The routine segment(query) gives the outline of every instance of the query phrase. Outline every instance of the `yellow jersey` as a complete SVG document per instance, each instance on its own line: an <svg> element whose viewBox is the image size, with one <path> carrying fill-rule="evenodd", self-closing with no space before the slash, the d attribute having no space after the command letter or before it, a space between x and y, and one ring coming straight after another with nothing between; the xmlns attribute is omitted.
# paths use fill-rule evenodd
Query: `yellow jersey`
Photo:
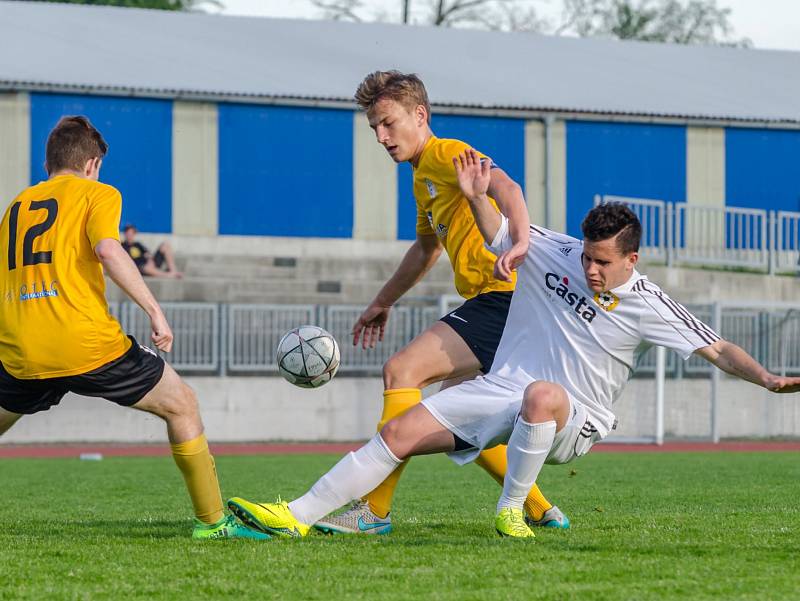
<svg viewBox="0 0 800 601"><path fill-rule="evenodd" d="M94 252L95 245L104 238L119 239L119 224L121 213L121 194L111 186L72 175L61 175L26 189L8 206L0 226L0 271L3 298L0 304L0 362L11 375L20 379L42 379L82 374L93 370L123 355L132 345L117 321L109 314L102 267Z"/></svg>
<svg viewBox="0 0 800 601"><path fill-rule="evenodd" d="M493 277L493 269L496 257L485 248L483 238L478 229L468 202L458 185L453 158L470 147L466 143L451 139L440 139L432 136L425 145L416 168L413 169L413 189L417 207L417 218L416 233L421 234L435 234L447 252L454 271L454 282L459 295L467 299L489 291L513 291L516 283L516 273L512 273L512 282L504 282ZM490 199L493 205L497 208L495 201ZM479 153L482 158L489 158Z"/></svg>

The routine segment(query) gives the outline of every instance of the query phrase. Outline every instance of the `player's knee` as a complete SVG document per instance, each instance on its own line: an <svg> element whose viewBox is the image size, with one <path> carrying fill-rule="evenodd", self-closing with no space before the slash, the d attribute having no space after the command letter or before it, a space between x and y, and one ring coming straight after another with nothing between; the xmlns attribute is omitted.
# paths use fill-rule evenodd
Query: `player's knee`
<svg viewBox="0 0 800 601"><path fill-rule="evenodd" d="M554 414L564 399L565 394L563 388L557 384L544 381L538 381L530 384L526 389L523 398L521 413L522 417L525 421L532 422L539 421L542 419L547 419Z"/></svg>
<svg viewBox="0 0 800 601"><path fill-rule="evenodd" d="M413 369L401 354L395 354L387 360L383 367L383 378L385 389L408 388L412 388L419 387L418 383L415 378Z"/></svg>
<svg viewBox="0 0 800 601"><path fill-rule="evenodd" d="M397 419L392 419L381 429L380 434L384 442L393 454L399 459L404 460L409 451L408 446L403 444L403 430L401 421Z"/></svg>
<svg viewBox="0 0 800 601"><path fill-rule="evenodd" d="M175 392L171 397L165 408L167 414L166 418L174 417L183 419L188 418L194 418L199 416L199 408L196 395L191 387L181 381Z"/></svg>

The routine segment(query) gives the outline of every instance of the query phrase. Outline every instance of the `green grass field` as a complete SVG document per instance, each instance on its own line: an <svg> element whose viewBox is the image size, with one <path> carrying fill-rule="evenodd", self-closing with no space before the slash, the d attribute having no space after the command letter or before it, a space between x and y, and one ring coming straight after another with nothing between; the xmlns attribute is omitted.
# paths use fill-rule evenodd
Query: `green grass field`
<svg viewBox="0 0 800 601"><path fill-rule="evenodd" d="M800 593L800 462L796 453L595 454L565 466L546 466L540 482L544 491L566 511L574 523L571 531L538 531L535 541L501 539L493 532L492 519L499 488L476 466L458 468L442 457L416 458L407 470L396 498L394 534L384 537L311 537L302 540L193 542L190 538L189 501L170 458L118 458L101 461L1 459L0 599L459 599L799 599ZM326 455L219 457L217 462L225 496L237 494L270 501L279 493L288 499L304 491L337 457Z"/></svg>

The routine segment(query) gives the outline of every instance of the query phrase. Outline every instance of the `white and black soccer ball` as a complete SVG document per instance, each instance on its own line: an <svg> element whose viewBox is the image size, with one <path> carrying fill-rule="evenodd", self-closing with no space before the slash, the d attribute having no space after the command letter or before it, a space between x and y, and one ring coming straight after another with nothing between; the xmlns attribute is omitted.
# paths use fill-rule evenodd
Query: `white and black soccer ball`
<svg viewBox="0 0 800 601"><path fill-rule="evenodd" d="M340 353L338 344L332 335L322 328L311 325L304 325L289 331L281 338L277 348L277 361L280 374L289 382L303 388L315 388L323 385L332 379L337 372L340 362Z"/></svg>

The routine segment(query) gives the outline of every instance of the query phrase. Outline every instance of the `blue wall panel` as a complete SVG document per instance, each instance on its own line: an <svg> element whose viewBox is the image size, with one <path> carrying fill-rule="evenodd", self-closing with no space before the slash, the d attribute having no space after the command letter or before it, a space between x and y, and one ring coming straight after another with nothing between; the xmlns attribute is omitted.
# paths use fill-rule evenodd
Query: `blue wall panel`
<svg viewBox="0 0 800 601"><path fill-rule="evenodd" d="M353 228L353 115L352 111L286 107L219 104L219 234L319 237L351 237Z"/></svg>
<svg viewBox="0 0 800 601"><path fill-rule="evenodd" d="M120 190L123 197L122 221L135 223L141 231L171 233L172 223L172 101L108 97L33 93L30 97L31 125L31 183L47 178L44 168L46 138L62 115L86 115L102 134L109 145L109 151L103 163L100 179Z"/></svg>
<svg viewBox="0 0 800 601"><path fill-rule="evenodd" d="M800 131L727 128L725 138L726 164L726 205L745 207L773 210L800 211Z"/></svg>
<svg viewBox="0 0 800 601"><path fill-rule="evenodd" d="M686 176L686 128L679 126L568 121L566 133L567 143L567 191L567 234L582 238L580 225L585 215L592 207L595 193L658 199L675 202L685 202Z"/></svg>
<svg viewBox="0 0 800 601"><path fill-rule="evenodd" d="M507 174L524 188L525 162L525 121L520 119L476 117L449 115L433 115L431 127L437 137L459 139L492 158ZM412 171L410 163L398 164L398 239L413 240L416 236L416 204L413 196Z"/></svg>

